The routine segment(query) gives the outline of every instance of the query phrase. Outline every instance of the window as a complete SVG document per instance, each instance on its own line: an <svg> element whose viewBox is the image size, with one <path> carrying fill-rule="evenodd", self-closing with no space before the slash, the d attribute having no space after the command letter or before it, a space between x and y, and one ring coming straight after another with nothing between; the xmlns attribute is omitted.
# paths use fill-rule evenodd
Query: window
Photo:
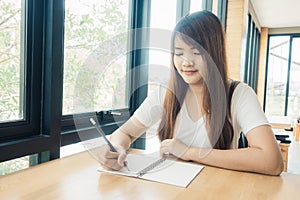
<svg viewBox="0 0 300 200"><path fill-rule="evenodd" d="M121 52L124 54L111 57L110 51L104 52L108 49L105 45L109 42L116 41L118 36L127 37L128 25L129 0L100 1L94 0L65 0L65 12L64 53L64 72L63 95L63 118L62 125L63 136L65 136L67 131L72 131L73 138L78 137L76 123L78 118L83 117L86 122L84 126L88 127L88 117L95 115L94 113L102 111L128 107L128 102L126 98L126 84L120 84L120 82L125 80L127 70L126 66L127 58L126 52ZM82 138L73 141L64 137L62 139L62 145L66 145L71 143L80 141ZM112 49L113 52L118 49ZM83 114L78 117L77 114Z"/></svg>
<svg viewBox="0 0 300 200"><path fill-rule="evenodd" d="M150 39L149 56L148 79L148 94L154 91L161 85L165 88L169 78L170 60L170 38L172 31L175 26L176 22L176 1L172 0L161 1L159 0L152 0L151 3L150 26ZM158 123L149 129L146 134L147 138L146 141L146 149L153 151L159 149L159 144L158 139L156 135ZM168 10L168 12L165 11Z"/></svg>
<svg viewBox="0 0 300 200"><path fill-rule="evenodd" d="M148 93L156 89L157 84L162 83L168 80L169 75L170 57L170 39L171 33L176 23L176 1L172 0L163 1L157 0L152 0L151 3L150 28L151 28L150 33L150 45L149 56ZM168 12L164 11L168 10Z"/></svg>
<svg viewBox="0 0 300 200"><path fill-rule="evenodd" d="M265 112L268 115L284 116L285 104L285 97L287 80L288 64L287 60L289 53L289 43L290 37L288 36L269 37L269 46L267 70L267 81L266 104Z"/></svg>
<svg viewBox="0 0 300 200"><path fill-rule="evenodd" d="M101 125L101 129L108 135L112 132L126 121L146 96L144 88L140 88L139 82L134 80L144 80L140 77L143 72L134 67L145 65L144 52L140 51L138 45L143 41L148 41L142 34L133 30L147 26L147 10L149 7L146 2L138 0L131 1L127 0L101 1L91 0L87 1L83 0L72 1L66 0L65 11L64 82L63 113L61 125L62 131L61 142L62 146L99 137L99 135L91 125L89 121L89 117L96 117Z"/></svg>
<svg viewBox="0 0 300 200"><path fill-rule="evenodd" d="M21 0L1 0L0 5L0 75L0 122L4 122L20 120L24 119L24 69L24 33L24 5L22 5Z"/></svg>
<svg viewBox="0 0 300 200"><path fill-rule="evenodd" d="M257 90L258 70L258 61L259 51L260 37L260 33L253 20L251 15L249 13L248 16L248 28L247 33L246 54L245 58L244 75L244 82L248 84L250 86L256 91Z"/></svg>
<svg viewBox="0 0 300 200"><path fill-rule="evenodd" d="M40 78L35 79L32 77L41 77L41 59L42 55L40 50L36 52L36 48L41 48L41 37L33 38L34 32L42 30L42 24L37 24L33 29L32 24L39 23L41 19L41 11L37 12L36 15L39 19L34 19L30 13L35 9L32 2L22 1L1 1L0 4L1 19L0 26L1 31L0 34L1 39L0 42L1 49L0 58L1 66L0 70L1 72L0 85L1 89L0 96L1 96L0 105L1 110L0 115L0 139L8 141L17 137L23 137L37 135L40 128L37 122L40 121L40 115L41 103L39 99L41 98L41 86L39 82Z"/></svg>
<svg viewBox="0 0 300 200"><path fill-rule="evenodd" d="M95 0L65 0L65 34L64 57L64 80L63 115L104 110L128 107L128 101L126 98L126 75L127 52L120 52L124 55L113 55L119 48L106 50L108 42L126 42L123 44L117 44L115 47L127 45L127 41L129 1L125 0L99 1ZM119 36L126 40L118 41ZM104 60L107 62L100 62L107 57L111 59ZM80 97L76 96L76 92L80 94ZM89 65L91 61L95 66ZM92 56L97 54L97 58ZM80 100L80 105L76 104Z"/></svg>
<svg viewBox="0 0 300 200"><path fill-rule="evenodd" d="M298 117L300 112L300 107L299 105L300 101L299 97L300 87L299 75L300 71L299 54L300 47L299 36L295 35L273 35L269 37L269 46L268 51L267 72L266 92L265 103L265 111L267 115Z"/></svg>
<svg viewBox="0 0 300 200"><path fill-rule="evenodd" d="M0 120L0 162L25 156L38 154L41 155L45 152L49 155L36 159L40 162L60 157L58 152L60 128L59 124L60 120L61 83L60 70L62 66L60 63L62 52L61 45L62 39L61 35L62 31L62 27L63 12L59 12L62 7L62 2L38 1L5 1L0 1L1 23L0 27L1 29L0 35L1 39L0 45L6 51L0 55L1 59L6 59L7 63L1 66L1 70L5 70L12 73L11 80L2 80L9 78L1 75L0 85L11 87L8 93L3 93L1 88L1 115L3 104L9 105L13 102L16 109L11 109L12 117L4 116L4 120ZM13 95L8 100L7 95ZM4 100L2 104L2 96Z"/></svg>
<svg viewBox="0 0 300 200"><path fill-rule="evenodd" d="M190 13L202 10L202 6L203 4L202 0L190 0Z"/></svg>
<svg viewBox="0 0 300 200"><path fill-rule="evenodd" d="M288 98L288 104L287 115L295 118L300 116L300 65L300 37L293 37L292 40L291 58L290 65L289 90L288 88L289 93Z"/></svg>
<svg viewBox="0 0 300 200"><path fill-rule="evenodd" d="M7 161L0 163L0 176L8 174L19 170L28 168L30 164L29 160L29 156L25 156L20 158Z"/></svg>

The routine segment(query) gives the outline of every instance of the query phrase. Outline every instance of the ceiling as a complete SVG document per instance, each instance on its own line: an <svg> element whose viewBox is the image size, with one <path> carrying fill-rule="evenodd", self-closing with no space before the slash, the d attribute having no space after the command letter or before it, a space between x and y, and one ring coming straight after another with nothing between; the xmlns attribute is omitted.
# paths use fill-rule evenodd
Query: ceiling
<svg viewBox="0 0 300 200"><path fill-rule="evenodd" d="M250 0L253 6L254 10L256 14L261 27L277 28L292 27L300 27L300 0Z"/></svg>

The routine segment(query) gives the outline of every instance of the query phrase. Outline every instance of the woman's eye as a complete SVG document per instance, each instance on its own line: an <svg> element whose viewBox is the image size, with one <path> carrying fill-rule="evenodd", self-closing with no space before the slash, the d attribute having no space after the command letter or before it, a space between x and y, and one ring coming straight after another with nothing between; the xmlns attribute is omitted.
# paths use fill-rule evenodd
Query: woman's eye
<svg viewBox="0 0 300 200"><path fill-rule="evenodd" d="M182 56L184 54L182 53L175 53L176 56Z"/></svg>
<svg viewBox="0 0 300 200"><path fill-rule="evenodd" d="M194 55L202 55L202 53L198 52L194 52Z"/></svg>

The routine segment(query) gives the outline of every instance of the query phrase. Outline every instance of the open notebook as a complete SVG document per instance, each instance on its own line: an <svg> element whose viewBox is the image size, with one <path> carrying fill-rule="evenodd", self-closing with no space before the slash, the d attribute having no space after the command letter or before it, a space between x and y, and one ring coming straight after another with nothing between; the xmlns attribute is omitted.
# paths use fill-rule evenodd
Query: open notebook
<svg viewBox="0 0 300 200"><path fill-rule="evenodd" d="M178 186L183 187L187 187L189 184L195 177L203 168L203 166L196 164L184 162L180 162L159 157L158 156L134 154L128 154L126 160L128 163L128 167L130 171L128 171L125 167L118 171L112 171L106 170L101 167L97 170L99 171L114 174L128 176L159 182Z"/></svg>

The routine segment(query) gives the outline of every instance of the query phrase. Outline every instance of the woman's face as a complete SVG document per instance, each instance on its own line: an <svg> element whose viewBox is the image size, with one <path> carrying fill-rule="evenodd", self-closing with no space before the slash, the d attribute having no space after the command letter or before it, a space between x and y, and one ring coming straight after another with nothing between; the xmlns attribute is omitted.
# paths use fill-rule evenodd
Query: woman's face
<svg viewBox="0 0 300 200"><path fill-rule="evenodd" d="M203 82L202 73L203 75L206 64L203 52L200 52L198 49L193 46L189 45L183 41L179 36L175 37L174 46L174 54L173 61L174 59L174 64L178 72L182 77L187 84L192 85L198 84Z"/></svg>

